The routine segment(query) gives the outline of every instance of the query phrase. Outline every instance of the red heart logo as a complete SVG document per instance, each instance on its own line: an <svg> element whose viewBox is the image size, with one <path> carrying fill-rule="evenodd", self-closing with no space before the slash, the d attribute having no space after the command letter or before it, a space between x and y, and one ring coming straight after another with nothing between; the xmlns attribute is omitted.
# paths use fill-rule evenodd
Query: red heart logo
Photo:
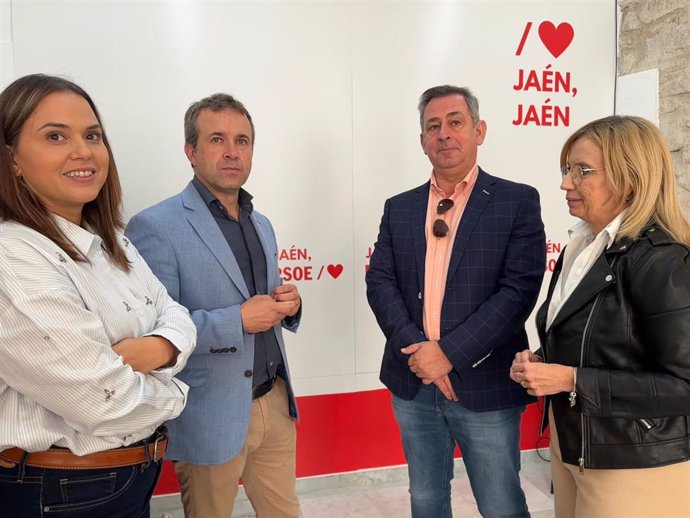
<svg viewBox="0 0 690 518"><path fill-rule="evenodd" d="M564 22L556 27L551 21L545 21L540 24L538 31L540 38L547 49L556 59L568 48L574 37L574 29L569 23Z"/></svg>
<svg viewBox="0 0 690 518"><path fill-rule="evenodd" d="M327 266L327 270L330 275L335 279L336 279L340 276L343 271L343 265L341 264L337 264L335 265L331 264Z"/></svg>

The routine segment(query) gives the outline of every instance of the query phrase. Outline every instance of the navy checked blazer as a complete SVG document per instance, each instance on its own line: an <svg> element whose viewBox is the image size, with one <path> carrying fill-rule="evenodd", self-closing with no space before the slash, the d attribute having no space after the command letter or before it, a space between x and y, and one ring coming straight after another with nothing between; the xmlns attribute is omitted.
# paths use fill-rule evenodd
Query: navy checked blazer
<svg viewBox="0 0 690 518"><path fill-rule="evenodd" d="M472 411L486 411L514 407L533 401L522 387L509 379L509 369L516 352L527 349L528 341L524 325L536 302L545 269L545 237L538 192L532 187L491 176L481 169L459 224L450 261L441 316L441 347L453 366L449 376L460 402ZM393 394L407 401L414 398L422 382L407 366L408 356L399 351L410 344L428 340L423 332L424 275L426 248L425 225L430 182L386 200L379 233L366 278L369 303L386 338L380 378Z"/></svg>

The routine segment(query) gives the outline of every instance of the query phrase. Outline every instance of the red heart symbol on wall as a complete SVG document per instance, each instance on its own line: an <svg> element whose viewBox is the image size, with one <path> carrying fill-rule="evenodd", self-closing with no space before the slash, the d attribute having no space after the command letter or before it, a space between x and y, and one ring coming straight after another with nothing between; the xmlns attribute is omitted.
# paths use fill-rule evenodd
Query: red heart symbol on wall
<svg viewBox="0 0 690 518"><path fill-rule="evenodd" d="M564 22L556 27L551 21L545 21L540 24L538 31L540 38L547 49L556 59L568 48L574 37L574 29L569 23Z"/></svg>
<svg viewBox="0 0 690 518"><path fill-rule="evenodd" d="M335 279L336 279L340 276L343 271L343 265L341 264L337 264L335 265L331 264L327 266L327 270L330 275Z"/></svg>

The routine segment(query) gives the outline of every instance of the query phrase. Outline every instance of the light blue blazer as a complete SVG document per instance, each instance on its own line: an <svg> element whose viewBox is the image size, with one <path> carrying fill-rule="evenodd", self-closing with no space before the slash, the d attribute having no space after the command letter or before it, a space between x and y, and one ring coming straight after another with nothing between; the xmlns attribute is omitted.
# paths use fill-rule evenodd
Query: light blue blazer
<svg viewBox="0 0 690 518"><path fill-rule="evenodd" d="M189 309L198 331L197 345L185 368L177 377L190 386L186 407L177 419L168 423L170 440L166 457L195 464L221 464L236 456L244 444L251 410L252 372L254 357L254 335L243 332L239 306L249 299L250 295L241 271L231 249L206 205L191 182L182 192L139 213L129 221L126 234L174 299ZM269 292L281 284L277 265L278 250L273 228L265 216L253 210L251 218L263 248L267 264L267 285ZM287 360L281 326L276 324L274 330L287 369ZM297 411L288 372L288 383L290 415L297 418ZM294 318L284 327L295 332L300 318Z"/></svg>

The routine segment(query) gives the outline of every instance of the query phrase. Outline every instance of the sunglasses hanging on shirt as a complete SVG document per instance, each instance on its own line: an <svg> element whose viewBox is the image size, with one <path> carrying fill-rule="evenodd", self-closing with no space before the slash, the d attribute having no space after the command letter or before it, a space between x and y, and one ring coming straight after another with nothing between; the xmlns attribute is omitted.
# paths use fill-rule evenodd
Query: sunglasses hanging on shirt
<svg viewBox="0 0 690 518"><path fill-rule="evenodd" d="M446 222L443 219L439 218L434 221L433 228L433 235L438 238L446 237L449 233L450 229ZM437 215L440 216L444 215L447 212L454 206L454 201L448 198L446 198L439 201L436 210Z"/></svg>

